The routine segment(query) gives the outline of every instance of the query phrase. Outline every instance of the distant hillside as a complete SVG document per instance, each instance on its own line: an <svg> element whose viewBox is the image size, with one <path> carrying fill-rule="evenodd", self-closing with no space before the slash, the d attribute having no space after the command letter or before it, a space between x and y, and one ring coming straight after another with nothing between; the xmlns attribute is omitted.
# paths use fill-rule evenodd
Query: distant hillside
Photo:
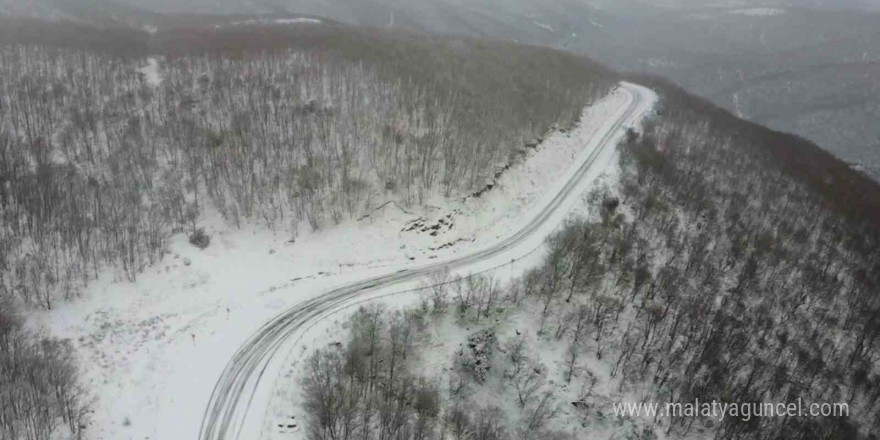
<svg viewBox="0 0 880 440"><path fill-rule="evenodd" d="M486 36L555 47L585 54L616 68L660 74L740 115L779 130L794 132L820 144L823 148L871 173L876 178L880 177L880 125L872 123L880 117L880 85L878 81L880 8L876 0L775 0L738 2L691 0L597 0L589 2L574 0L533 1L517 0L268 0L248 1L234 0L152 1L147 4L133 0L118 0L132 6L95 7L100 0L3 0L0 11L17 12L33 10L33 15L88 17L93 20L117 20L126 15L137 18L126 20L142 24L150 20L134 8L148 8L155 12L229 14L301 14L321 16L353 24L381 27L407 27L443 33Z"/></svg>

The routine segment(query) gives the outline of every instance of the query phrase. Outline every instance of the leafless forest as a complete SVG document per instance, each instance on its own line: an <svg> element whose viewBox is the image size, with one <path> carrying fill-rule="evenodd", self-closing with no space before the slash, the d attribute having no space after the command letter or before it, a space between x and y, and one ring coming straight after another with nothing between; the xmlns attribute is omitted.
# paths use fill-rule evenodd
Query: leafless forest
<svg viewBox="0 0 880 440"><path fill-rule="evenodd" d="M229 55L223 50L193 50L197 54L168 56L161 66L162 84L154 88L139 70L147 61L89 52L19 44L2 47L0 154L3 228L0 232L0 295L16 297L27 305L51 308L59 299L71 299L104 267L116 267L128 281L163 257L169 233L195 233L206 210L218 212L234 225L251 220L295 234L303 221L315 229L363 214L370 207L393 199L407 205L422 203L429 194L462 195L480 186L530 142L556 124L571 125L584 104L606 92L612 84L606 72L572 56L507 45L472 50L471 45L492 45L468 40L415 44L402 39L389 50L413 51L415 58L432 57L463 65L464 78L436 78L443 70L392 69L371 59L354 60L325 48L320 53L279 48L276 41L270 51ZM471 65L492 65L489 78ZM455 88L455 83L488 85L483 88ZM496 52L494 60L479 56L489 50Z"/></svg>
<svg viewBox="0 0 880 440"><path fill-rule="evenodd" d="M810 171L802 166L797 174L761 143L779 139L777 134L763 128L744 133L722 112L705 111L705 103L665 85L660 115L647 123L642 134L630 132L620 147L621 182L615 188L597 188L588 199L595 219L574 221L550 239L544 263L506 286L483 275L454 280L440 275L425 288L422 306L404 314L366 309L357 313L347 345L317 351L305 376L311 439L345 439L391 431L390 438L504 439L577 438L580 431L555 430L553 420L565 411L586 433L613 426L628 439L653 439L655 428L676 439L692 435L722 439L871 439L880 427L880 376L876 368L880 347L880 304L876 295L880 277L876 227L868 209L850 209L817 190ZM732 402L846 402L850 409L850 417L754 417L747 421L732 416L720 422L697 418L658 418L642 422L612 418L610 402L634 394L645 401L690 402L696 398ZM460 329L470 332L464 349L447 361L448 372L438 379L419 376L424 362L412 353L434 342L424 336L450 314ZM536 323L537 333L498 338L495 332L524 314ZM554 364L547 364L547 346L563 354ZM395 405L390 419L381 403ZM322 380L340 386L315 387ZM402 388L424 390L418 393L400 392ZM610 382L615 390L597 391ZM335 368L314 368L325 361Z"/></svg>
<svg viewBox="0 0 880 440"><path fill-rule="evenodd" d="M78 438L85 426L90 395L77 384L77 369L72 348L68 342L45 338L35 335L24 327L23 320L15 311L15 307L8 299L0 299L0 440L46 440L58 437L58 433L65 433L70 438Z"/></svg>
<svg viewBox="0 0 880 440"><path fill-rule="evenodd" d="M583 58L539 49L467 39L445 39L344 30L299 34L272 27L230 31L176 28L177 41L154 43L160 83L145 70L147 45L127 31L115 40L111 31L81 29L81 25L11 23L0 32L0 305L0 439L48 439L64 428L78 436L88 409L88 393L79 388L70 346L24 330L13 310L19 307L49 309L74 298L101 273L110 269L119 281L136 281L138 274L164 257L171 234L188 234L195 245L206 246L210 241L199 224L204 215L220 214L229 224L257 223L295 236L300 227L320 228L363 215L378 204L393 200L404 206L423 203L429 196L459 197L484 186L497 169L516 159L526 144L555 127L573 124L583 106L608 92L614 81L612 73ZM373 39L384 41L381 50L368 51Z"/></svg>
<svg viewBox="0 0 880 440"><path fill-rule="evenodd" d="M642 134L630 132L620 147L621 182L589 194L590 219L573 221L550 239L544 263L508 283L483 275L455 279L441 273L424 286L422 307L402 312L367 306L352 317L348 341L313 353L301 382L311 439L565 439L578 434L558 427L563 417L586 429L615 426L631 439L651 439L655 428L677 438L704 432L716 439L871 439L880 428L880 297L880 192L877 185L806 141L749 124L651 77L634 80L659 89L663 99L656 118L646 123ZM113 273L120 282L132 281L165 256L170 236L185 233L197 247L211 245L200 220L217 214L231 225L258 224L296 236L302 228L330 228L392 200L404 206L474 194L547 131L572 125L583 107L612 89L618 75L581 57L534 47L459 37L436 37L328 24L316 27L252 26L222 27L181 18L152 38L135 31L97 30L78 25L0 21L0 440L51 439L66 431L76 438L87 424L90 394L79 387L72 346L28 329L15 310L52 309L75 299L100 273ZM718 423L698 419L612 420L607 401L624 393L662 402L691 400L847 402L852 410L849 418L730 418ZM442 373L424 378L418 369L435 330L450 323L467 336ZM497 324L519 319L537 324L529 331L501 337ZM552 364L542 358L547 349L563 354Z"/></svg>

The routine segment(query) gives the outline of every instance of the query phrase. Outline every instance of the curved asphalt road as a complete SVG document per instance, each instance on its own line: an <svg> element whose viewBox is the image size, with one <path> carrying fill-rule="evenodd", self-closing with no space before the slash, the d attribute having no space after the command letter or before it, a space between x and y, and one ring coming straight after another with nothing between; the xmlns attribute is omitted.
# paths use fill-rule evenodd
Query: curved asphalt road
<svg viewBox="0 0 880 440"><path fill-rule="evenodd" d="M456 258L373 277L341 287L288 309L264 325L241 346L227 365L215 386L204 414L199 435L199 440L221 440L238 439L251 402L269 362L286 340L300 330L309 326L322 315L344 306L357 299L364 299L377 294L377 290L427 277L433 272L448 269L453 272L509 252L524 244L527 238L532 238L553 214L557 213L564 202L581 196L577 188L603 150L613 148L622 128L640 118L649 107L652 92L644 87L622 82L619 88L629 96L626 108L618 114L617 120L604 131L596 134L601 140L573 176L541 211L537 212L522 229L486 248Z"/></svg>

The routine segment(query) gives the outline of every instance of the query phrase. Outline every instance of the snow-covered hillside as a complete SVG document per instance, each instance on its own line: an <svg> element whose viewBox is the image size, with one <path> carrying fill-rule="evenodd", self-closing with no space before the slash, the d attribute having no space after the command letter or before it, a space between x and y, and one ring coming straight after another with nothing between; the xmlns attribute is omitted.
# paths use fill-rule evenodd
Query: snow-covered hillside
<svg viewBox="0 0 880 440"><path fill-rule="evenodd" d="M121 282L111 273L103 273L78 302L36 316L55 335L72 339L79 350L87 383L98 398L89 437L94 438L193 438L215 379L237 346L252 332L281 309L322 292L329 287L392 268L451 255L481 246L516 226L525 212L562 174L590 138L603 129L609 117L624 104L624 95L619 91L585 109L580 125L570 132L554 131L521 162L503 173L487 193L464 200L445 200L438 195L419 212L405 211L391 202L361 219L345 222L337 227L299 235L294 242L291 237L251 225L238 230L227 225L217 214L206 214L202 220L213 240L205 251L190 245L184 236L175 236L171 245L172 256L140 276L135 284ZM154 59L144 71L151 83L159 82ZM605 160L613 163L611 154Z"/></svg>

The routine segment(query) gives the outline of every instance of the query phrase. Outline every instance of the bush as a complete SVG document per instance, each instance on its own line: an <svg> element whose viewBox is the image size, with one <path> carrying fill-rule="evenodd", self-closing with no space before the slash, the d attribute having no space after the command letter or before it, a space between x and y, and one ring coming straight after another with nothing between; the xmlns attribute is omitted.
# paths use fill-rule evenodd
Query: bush
<svg viewBox="0 0 880 440"><path fill-rule="evenodd" d="M204 228L197 228L189 237L189 242L193 245L201 249L206 249L210 244L210 236L205 232Z"/></svg>
<svg viewBox="0 0 880 440"><path fill-rule="evenodd" d="M491 367L491 359L497 342L495 331L491 328L476 333L468 337L467 343L466 347L462 347L458 354L458 361L463 369L470 372L478 383L484 383Z"/></svg>

